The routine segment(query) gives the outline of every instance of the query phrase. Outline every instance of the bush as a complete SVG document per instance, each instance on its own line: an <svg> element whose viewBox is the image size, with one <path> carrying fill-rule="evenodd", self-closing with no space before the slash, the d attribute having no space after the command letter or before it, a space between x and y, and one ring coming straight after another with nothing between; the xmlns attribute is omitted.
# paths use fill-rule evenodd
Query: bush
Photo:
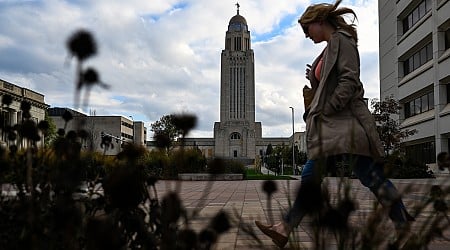
<svg viewBox="0 0 450 250"><path fill-rule="evenodd" d="M157 178L167 178L171 176L168 168L169 164L169 158L165 152L161 151L150 151L145 154L143 158L143 163L149 176L153 176Z"/></svg>
<svg viewBox="0 0 450 250"><path fill-rule="evenodd" d="M385 169L386 176L389 178L405 179L414 178L434 178L433 172L429 168L426 164L420 163L411 159L407 158L401 154L397 152L388 156L386 160Z"/></svg>
<svg viewBox="0 0 450 250"><path fill-rule="evenodd" d="M244 164L238 161L231 160L227 160L229 161L226 161L226 173L237 174L243 174L245 179L246 170Z"/></svg>
<svg viewBox="0 0 450 250"><path fill-rule="evenodd" d="M199 149L181 149L181 150L177 150L171 153L169 157L169 167L175 176L180 173L200 173L206 171L206 160Z"/></svg>

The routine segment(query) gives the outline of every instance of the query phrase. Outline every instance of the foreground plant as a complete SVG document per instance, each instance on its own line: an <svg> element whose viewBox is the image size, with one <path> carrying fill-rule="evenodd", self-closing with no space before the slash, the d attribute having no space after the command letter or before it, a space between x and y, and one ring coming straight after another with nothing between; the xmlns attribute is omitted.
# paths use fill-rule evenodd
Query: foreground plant
<svg viewBox="0 0 450 250"><path fill-rule="evenodd" d="M105 136L102 141L103 154L90 151L83 151L81 146L92 138L82 122L76 125L74 130L66 131L67 124L74 121L69 111L63 114L66 125L58 130L58 135L50 148L38 147L37 143L49 127L44 123L35 124L29 113L31 105L24 101L21 106L24 119L15 124L9 124L2 115L1 131L10 141L10 146L6 148L0 147L0 182L2 186L2 194L0 198L0 249L210 249L217 241L219 236L231 228L233 223L228 214L222 211L216 214L208 224L198 233L190 228L191 221L196 218L201 207L190 212L184 207L177 191L181 188L179 183L175 190L160 199L155 186L158 179L148 168L142 159L146 152L146 148L130 143L123 144L122 150L114 159L106 158L104 152L112 147L111 139ZM92 68L85 69L83 63L97 52L95 40L89 31L81 30L76 32L68 39L67 46L70 54L77 59L75 104L77 107L81 91L85 90L84 105L87 105L90 88L96 83L101 83L97 72ZM196 116L183 114L173 116L176 127L183 139L196 124ZM5 94L2 98L2 110L12 103L12 97ZM166 147L164 137L157 137L159 146ZM23 150L17 145L28 144ZM210 193L205 189L204 198ZM181 154L180 165L184 162ZM162 163L163 168L170 167Z"/></svg>

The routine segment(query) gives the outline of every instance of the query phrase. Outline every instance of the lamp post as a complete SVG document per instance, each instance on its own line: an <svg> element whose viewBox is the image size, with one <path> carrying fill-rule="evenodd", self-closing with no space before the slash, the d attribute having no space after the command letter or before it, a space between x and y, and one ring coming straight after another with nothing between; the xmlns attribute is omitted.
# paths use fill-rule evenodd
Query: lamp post
<svg viewBox="0 0 450 250"><path fill-rule="evenodd" d="M293 169L294 174L295 172L295 146L294 148L295 137L294 120L294 109L291 105L291 107L289 107L292 111L292 157L293 163L292 162Z"/></svg>

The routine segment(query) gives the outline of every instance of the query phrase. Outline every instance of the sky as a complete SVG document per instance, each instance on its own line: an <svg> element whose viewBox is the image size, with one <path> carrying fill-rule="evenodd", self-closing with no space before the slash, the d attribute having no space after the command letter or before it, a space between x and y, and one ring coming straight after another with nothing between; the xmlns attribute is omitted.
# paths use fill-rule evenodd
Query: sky
<svg viewBox="0 0 450 250"><path fill-rule="evenodd" d="M196 127L188 137L213 137L213 125L220 120L220 55L225 46L225 35L229 21L236 13L236 0L213 1L209 0L46 0L0 0L0 78L17 85L45 95L45 102L52 107L66 107L76 109L87 114L93 112L97 115L120 115L138 121L143 121L149 131L148 135L151 140L150 125L165 115L187 113L196 115L198 120ZM246 19L251 35L251 43L255 58L255 79L256 121L262 123L262 137L289 137L292 133L292 115L290 107L294 107L295 132L304 131L302 87L309 82L305 78L305 65L311 63L326 44L315 44L305 37L297 20L309 4L325 1L287 0L239 0L240 14ZM379 98L378 23L377 0L344 0L340 5L354 9L358 17L356 22L359 38L358 46L361 59L361 77L365 90L365 98ZM84 67L93 67L98 71L101 81L109 85L108 90L96 86L91 90L88 106L81 106L74 103L76 62L69 55L66 45L67 38L80 28L91 31L97 43L98 51L96 56L87 60Z"/></svg>

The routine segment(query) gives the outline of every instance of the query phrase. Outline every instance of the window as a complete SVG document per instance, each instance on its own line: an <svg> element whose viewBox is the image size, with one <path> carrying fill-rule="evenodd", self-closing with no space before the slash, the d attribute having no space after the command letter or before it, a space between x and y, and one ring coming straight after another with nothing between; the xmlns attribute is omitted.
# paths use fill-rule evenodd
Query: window
<svg viewBox="0 0 450 250"><path fill-rule="evenodd" d="M449 82L446 86L446 87L447 92L446 90L447 97L447 103L450 103L450 84Z"/></svg>
<svg viewBox="0 0 450 250"><path fill-rule="evenodd" d="M432 6L431 0L424 0L416 6L402 21L403 27L403 33L405 33L413 26L423 17L431 10L431 6Z"/></svg>
<svg viewBox="0 0 450 250"><path fill-rule="evenodd" d="M231 140L237 140L241 139L241 137L239 133L235 132L233 132L230 137Z"/></svg>
<svg viewBox="0 0 450 250"><path fill-rule="evenodd" d="M237 155L237 150L234 150L233 153L233 154L236 159Z"/></svg>
<svg viewBox="0 0 450 250"><path fill-rule="evenodd" d="M227 38L226 40L226 44L225 49L227 50L231 50L231 38Z"/></svg>
<svg viewBox="0 0 450 250"><path fill-rule="evenodd" d="M432 44L430 41L428 44L423 47L418 51L408 58L403 62L404 74L405 75L409 74L410 73L426 63L431 60L433 56L432 53Z"/></svg>
<svg viewBox="0 0 450 250"><path fill-rule="evenodd" d="M433 92L428 92L430 93L425 94L410 101L405 103L404 106L405 118L409 118L409 117L423 113L428 111L434 109L434 99Z"/></svg>
<svg viewBox="0 0 450 250"><path fill-rule="evenodd" d="M444 38L445 42L445 50L449 49L450 47L450 28L446 30L445 33L444 37L446 38Z"/></svg>
<svg viewBox="0 0 450 250"><path fill-rule="evenodd" d="M427 142L414 145L408 146L405 147L406 155L408 158L413 160L424 164L435 163L436 161L436 156L435 143L436 142L432 141L431 142Z"/></svg>
<svg viewBox="0 0 450 250"><path fill-rule="evenodd" d="M240 51L242 50L242 46L241 37L235 37L234 40L234 50L236 51Z"/></svg>

